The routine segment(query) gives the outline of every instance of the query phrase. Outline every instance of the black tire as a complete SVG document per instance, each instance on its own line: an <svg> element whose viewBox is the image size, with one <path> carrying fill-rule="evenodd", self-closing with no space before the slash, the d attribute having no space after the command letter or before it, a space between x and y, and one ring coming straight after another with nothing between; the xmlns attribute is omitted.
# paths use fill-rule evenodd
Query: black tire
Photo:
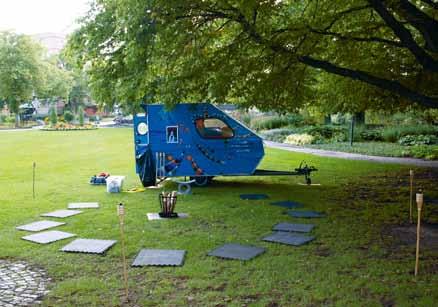
<svg viewBox="0 0 438 307"><path fill-rule="evenodd" d="M198 176L194 177L190 177L190 180L195 180L195 182L193 184L194 186L199 187L205 187L209 185L212 182L213 176Z"/></svg>

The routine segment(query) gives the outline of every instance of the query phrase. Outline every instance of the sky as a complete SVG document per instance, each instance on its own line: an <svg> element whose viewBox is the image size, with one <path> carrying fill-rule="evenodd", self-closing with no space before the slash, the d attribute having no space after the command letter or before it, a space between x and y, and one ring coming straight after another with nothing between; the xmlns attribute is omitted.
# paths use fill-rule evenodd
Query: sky
<svg viewBox="0 0 438 307"><path fill-rule="evenodd" d="M5 30L11 30L23 34L36 34L49 32L66 34L70 33L77 27L76 20L87 12L89 5L89 0L0 0L0 31Z"/></svg>

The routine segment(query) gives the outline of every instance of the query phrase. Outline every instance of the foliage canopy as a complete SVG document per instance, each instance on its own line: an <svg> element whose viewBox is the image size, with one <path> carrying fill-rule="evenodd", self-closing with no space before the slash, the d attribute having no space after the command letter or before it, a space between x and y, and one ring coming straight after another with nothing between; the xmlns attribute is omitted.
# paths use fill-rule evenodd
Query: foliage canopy
<svg viewBox="0 0 438 307"><path fill-rule="evenodd" d="M68 56L89 73L91 90L96 99L107 102L162 101L169 103L181 101L231 101L247 106L256 106L262 109L293 110L305 103L321 100L326 95L340 98L339 91L347 93L352 97L340 103L336 108L362 110L363 106L390 109L415 104L438 109L438 38L437 5L430 1L387 0L307 1L279 0L258 1L220 0L191 1L137 0L95 0L80 29L73 34L69 41ZM361 98L372 97L377 99L357 101L358 94Z"/></svg>

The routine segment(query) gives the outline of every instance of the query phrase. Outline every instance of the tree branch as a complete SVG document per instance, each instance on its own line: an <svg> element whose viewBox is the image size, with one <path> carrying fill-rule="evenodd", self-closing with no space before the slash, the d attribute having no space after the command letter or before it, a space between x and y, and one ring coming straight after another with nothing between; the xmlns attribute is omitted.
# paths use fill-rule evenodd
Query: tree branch
<svg viewBox="0 0 438 307"><path fill-rule="evenodd" d="M433 52L438 52L438 21L432 18L419 9L413 4L406 0L399 0L393 7L395 11L420 32L424 39L426 43L426 49L427 49Z"/></svg>
<svg viewBox="0 0 438 307"><path fill-rule="evenodd" d="M427 4L433 8L438 10L438 2L434 2L433 0L420 0L423 2Z"/></svg>
<svg viewBox="0 0 438 307"><path fill-rule="evenodd" d="M309 27L309 30L313 33L314 33L322 35L326 35L335 37L341 40L351 41L364 42L371 42L382 43L396 47L403 48L405 48L405 46L399 42L386 39L378 37L358 37L346 36L340 33L315 29Z"/></svg>
<svg viewBox="0 0 438 307"><path fill-rule="evenodd" d="M300 63L314 68L321 69L329 73L361 81L409 99L424 106L432 108L438 108L438 97L430 97L414 91L403 85L399 82L394 80L390 80L374 76L364 71L341 67L327 61L315 59L307 55L297 55L295 51L282 45L276 44L266 39L258 33L256 29L245 17L238 9L232 9L230 14L217 11L208 11L208 17L215 16L218 18L224 18L232 20L240 24L243 30L255 43L266 46L274 52L284 53L296 58ZM393 16L389 16L397 22L397 27L400 26ZM378 0L368 0L373 3ZM408 33L410 38L413 40L409 32ZM198 17L203 14L197 14ZM404 30L407 30L401 25Z"/></svg>
<svg viewBox="0 0 438 307"><path fill-rule="evenodd" d="M405 28L387 9L384 5L384 2L380 0L367 0L372 6L373 8L385 22L393 31L400 40L402 44L406 46L415 57L420 64L427 70L435 72L438 72L438 61L434 60L430 55L417 44L408 29Z"/></svg>
<svg viewBox="0 0 438 307"><path fill-rule="evenodd" d="M438 98L426 96L411 90L397 81L384 79L379 77L376 77L364 71L345 68L335 65L327 61L318 60L308 56L299 56L298 60L302 63L315 68L321 69L327 72L350 78L350 79L362 81L367 83L400 95L401 96L417 102L425 106L432 108L438 108Z"/></svg>
<svg viewBox="0 0 438 307"><path fill-rule="evenodd" d="M364 71L345 68L338 66L327 61L319 60L313 58L309 56L298 56L286 47L273 44L262 37L249 23L242 14L240 14L236 19L237 22L241 23L244 31L257 43L262 44L266 44L275 52L281 52L289 54L293 56L297 56L298 61L306 65L323 70L330 73L356 80L362 81L368 84L370 84L399 95L419 103L424 106L432 108L438 108L438 97L430 97L414 91L403 85L399 82L394 80L390 80L374 76Z"/></svg>

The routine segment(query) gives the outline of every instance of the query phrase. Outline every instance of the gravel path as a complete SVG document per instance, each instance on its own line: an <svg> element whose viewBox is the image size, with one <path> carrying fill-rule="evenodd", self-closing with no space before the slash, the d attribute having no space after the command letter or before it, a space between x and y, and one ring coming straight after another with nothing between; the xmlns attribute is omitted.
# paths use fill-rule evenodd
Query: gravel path
<svg viewBox="0 0 438 307"><path fill-rule="evenodd" d="M316 149L307 148L286 144L268 141L264 141L264 144L270 147L289 151L296 152L311 154L319 156L328 157L338 158L352 160L359 160L376 162L381 163L391 163L396 164L411 165L421 167L438 168L438 161L431 161L419 159L411 158L381 157L383 156L372 156L360 154L331 151Z"/></svg>

